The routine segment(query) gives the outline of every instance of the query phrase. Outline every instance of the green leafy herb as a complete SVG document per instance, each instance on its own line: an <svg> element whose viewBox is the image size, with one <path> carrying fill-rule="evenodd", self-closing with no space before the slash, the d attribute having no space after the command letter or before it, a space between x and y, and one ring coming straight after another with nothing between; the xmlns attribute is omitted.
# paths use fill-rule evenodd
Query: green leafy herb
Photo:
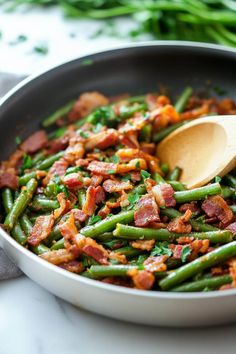
<svg viewBox="0 0 236 354"><path fill-rule="evenodd" d="M126 174L120 178L122 179L120 180L125 181L130 181L131 180L131 176L128 174Z"/></svg>
<svg viewBox="0 0 236 354"><path fill-rule="evenodd" d="M141 171L141 175L144 180L150 177L151 176L150 173L146 172L148 171L142 170Z"/></svg>
<svg viewBox="0 0 236 354"><path fill-rule="evenodd" d="M98 122L95 126L94 125L93 131L95 134L100 132L103 127L103 125L102 124Z"/></svg>
<svg viewBox="0 0 236 354"><path fill-rule="evenodd" d="M101 220L101 217L98 215L94 215L96 216L92 216L89 218L88 225L92 225L96 223Z"/></svg>
<svg viewBox="0 0 236 354"><path fill-rule="evenodd" d="M133 208L136 204L140 198L140 195L137 193L130 193L132 194L128 194L128 198L129 204L127 208L127 210L129 210Z"/></svg>
<svg viewBox="0 0 236 354"><path fill-rule="evenodd" d="M107 173L110 174L115 174L115 170L107 170Z"/></svg>
<svg viewBox="0 0 236 354"><path fill-rule="evenodd" d="M87 139L89 137L88 133L85 132L81 130L79 131L79 135L83 138Z"/></svg>
<svg viewBox="0 0 236 354"><path fill-rule="evenodd" d="M20 145L22 141L22 140L20 136L16 136L15 141L17 145Z"/></svg>
<svg viewBox="0 0 236 354"><path fill-rule="evenodd" d="M172 254L172 252L167 241L163 241L165 242L160 242L154 246L154 248L152 250L151 255L154 256L166 255L170 257Z"/></svg>
<svg viewBox="0 0 236 354"><path fill-rule="evenodd" d="M48 54L49 49L47 45L45 44L38 44L40 45L36 45L33 49L34 52L39 54L44 55Z"/></svg>
<svg viewBox="0 0 236 354"><path fill-rule="evenodd" d="M84 171L83 170L81 167L77 166L75 167L71 167L67 168L65 175L72 174L70 173L75 173L80 171Z"/></svg>
<svg viewBox="0 0 236 354"><path fill-rule="evenodd" d="M26 169L30 169L32 167L33 163L32 164L32 159L29 155L25 154L23 156L23 161L22 165L20 169L20 173L22 174Z"/></svg>
<svg viewBox="0 0 236 354"><path fill-rule="evenodd" d="M183 246L181 257L182 262L185 263L187 259L187 258L191 253L191 248L189 246L185 246L184 248Z"/></svg>
<svg viewBox="0 0 236 354"><path fill-rule="evenodd" d="M119 163L119 157L117 155L113 155L111 158L111 161L115 163Z"/></svg>
<svg viewBox="0 0 236 354"><path fill-rule="evenodd" d="M220 183L222 179L220 176L216 176L215 179L215 183Z"/></svg>
<svg viewBox="0 0 236 354"><path fill-rule="evenodd" d="M140 161L138 161L135 165L136 168L140 168Z"/></svg>

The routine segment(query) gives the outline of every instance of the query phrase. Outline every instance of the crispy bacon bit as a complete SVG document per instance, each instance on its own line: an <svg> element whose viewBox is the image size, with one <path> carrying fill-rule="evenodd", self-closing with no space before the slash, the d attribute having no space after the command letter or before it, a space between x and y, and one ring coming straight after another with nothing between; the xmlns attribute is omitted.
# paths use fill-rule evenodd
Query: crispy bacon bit
<svg viewBox="0 0 236 354"><path fill-rule="evenodd" d="M19 167L19 164L24 154L25 153L21 150L17 149L14 153L10 155L9 159L7 161L3 161L2 164L1 168L4 170L8 170L10 168L15 168Z"/></svg>
<svg viewBox="0 0 236 354"><path fill-rule="evenodd" d="M69 147L65 150L65 153L64 158L71 164L72 164L78 160L83 158L85 150L83 145L82 142L78 141L77 140L76 136L75 138L70 139L70 143Z"/></svg>
<svg viewBox="0 0 236 354"><path fill-rule="evenodd" d="M16 175L15 169L13 168L9 168L5 171L0 169L0 188L7 187L8 187L15 190L18 186L18 178Z"/></svg>
<svg viewBox="0 0 236 354"><path fill-rule="evenodd" d="M134 248L139 249L145 251L145 250L147 251L151 251L155 243L155 240L136 240L134 241L130 241L130 245Z"/></svg>
<svg viewBox="0 0 236 354"><path fill-rule="evenodd" d="M133 188L133 185L129 182L131 181L123 181L107 179L108 180L104 181L103 186L104 190L109 193L120 192L124 190L129 190Z"/></svg>
<svg viewBox="0 0 236 354"><path fill-rule="evenodd" d="M135 224L136 226L143 227L149 225L151 222L160 221L158 205L156 203L154 199L151 195L143 195L138 202L138 209L135 211L134 216Z"/></svg>
<svg viewBox="0 0 236 354"><path fill-rule="evenodd" d="M155 94L147 94L145 98L145 100L148 106L148 109L152 111L153 110L158 107L157 101L158 103L157 98L158 96Z"/></svg>
<svg viewBox="0 0 236 354"><path fill-rule="evenodd" d="M174 191L171 185L166 183L165 183L154 186L152 189L152 192L155 198L158 205L161 206L170 207L174 207L176 204L176 202L173 196L174 196Z"/></svg>
<svg viewBox="0 0 236 354"><path fill-rule="evenodd" d="M95 173L100 174L104 176L108 176L117 172L117 164L113 163L110 163L98 161L91 161L88 166L88 170L89 170Z"/></svg>
<svg viewBox="0 0 236 354"><path fill-rule="evenodd" d="M82 118L88 115L91 111L100 106L103 106L108 104L109 102L107 98L103 95L101 93L94 91L96 92L89 92L81 94L75 104L68 116L69 121L72 122L80 118Z"/></svg>
<svg viewBox="0 0 236 354"><path fill-rule="evenodd" d="M96 187L101 184L103 180L103 176L95 174L93 174L91 178L91 185L95 187Z"/></svg>
<svg viewBox="0 0 236 354"><path fill-rule="evenodd" d="M168 256L166 255L162 255L160 256L151 256L147 258L144 262L145 269L151 272L159 272L166 271L167 267L165 263L168 258Z"/></svg>
<svg viewBox="0 0 236 354"><path fill-rule="evenodd" d="M141 176L140 172L136 171L132 171L130 174L130 177L133 182L137 182L141 181Z"/></svg>
<svg viewBox="0 0 236 354"><path fill-rule="evenodd" d="M109 259L118 261L119 263L123 264L127 264L127 261L126 256L118 252L110 252L109 255Z"/></svg>
<svg viewBox="0 0 236 354"><path fill-rule="evenodd" d="M189 203L186 203L180 206L179 210L181 213L185 213L188 209L189 210L193 213L199 212L199 209L196 203L196 202L193 201Z"/></svg>
<svg viewBox="0 0 236 354"><path fill-rule="evenodd" d="M199 107L195 108L192 110L181 113L180 116L181 120L188 120L193 119L206 115L208 112L209 114L209 105L208 103L204 103Z"/></svg>
<svg viewBox="0 0 236 354"><path fill-rule="evenodd" d="M106 205L101 209L99 210L98 215L103 219L107 217L107 215L111 213L111 209Z"/></svg>
<svg viewBox="0 0 236 354"><path fill-rule="evenodd" d="M63 263L59 264L59 267L64 269L70 272L78 274L82 272L83 272L84 268L83 264L84 263L80 262L73 260L74 261L70 261L66 263Z"/></svg>
<svg viewBox="0 0 236 354"><path fill-rule="evenodd" d="M209 246L210 243L208 239L204 240L194 240L190 245L191 249L192 249L191 253L189 257L189 260L193 260L197 257L199 253L202 254L204 254L208 252Z"/></svg>
<svg viewBox="0 0 236 354"><path fill-rule="evenodd" d="M236 233L236 222L234 222L230 224L226 227L226 230L228 230L233 233L234 236Z"/></svg>
<svg viewBox="0 0 236 354"><path fill-rule="evenodd" d="M102 150L115 145L118 141L119 137L118 136L118 132L114 129L107 129L109 130L99 132L99 133L91 135L92 136L88 138L85 144L85 149L87 150L91 150L95 148L102 149Z"/></svg>
<svg viewBox="0 0 236 354"><path fill-rule="evenodd" d="M126 164L118 164L117 171L117 173L122 173L120 174L131 172L129 171L138 170L146 170L147 168L147 164L145 160L146 159L140 158L136 158L131 160Z"/></svg>
<svg viewBox="0 0 236 354"><path fill-rule="evenodd" d="M84 222L87 218L87 216L82 210L78 209L73 209L72 208L71 213L73 213L75 222L77 221L80 222Z"/></svg>
<svg viewBox="0 0 236 354"><path fill-rule="evenodd" d="M74 222L74 215L75 214L71 213L68 219L64 222L60 224L59 225L59 229L61 233L64 238L64 245L67 250L75 256L75 258L79 255L80 251L80 250L77 244L77 240L76 237L78 233L76 226Z"/></svg>
<svg viewBox="0 0 236 354"><path fill-rule="evenodd" d="M54 154L60 151L65 149L68 146L69 142L69 136L64 136L66 137L63 137L51 140L48 144L47 150L47 154Z"/></svg>
<svg viewBox="0 0 236 354"><path fill-rule="evenodd" d="M192 215L192 213L190 209L187 209L184 215L181 216L174 219L168 224L167 228L170 232L183 233L190 233L192 229L192 227L189 221Z"/></svg>
<svg viewBox="0 0 236 354"><path fill-rule="evenodd" d="M36 220L35 224L30 233L30 235L28 239L28 244L30 244L32 246L36 246L43 240L47 238L50 234L52 230L54 223L54 217L51 213L51 215L39 216Z"/></svg>
<svg viewBox="0 0 236 354"><path fill-rule="evenodd" d="M125 134L120 134L119 139L121 144L134 149L139 148L139 143L137 139L137 133L135 131L131 131Z"/></svg>
<svg viewBox="0 0 236 354"><path fill-rule="evenodd" d="M48 141L46 133L44 130L40 130L34 133L30 136L21 144L20 148L24 151L31 154L32 153L34 153L43 148L46 146Z"/></svg>
<svg viewBox="0 0 236 354"><path fill-rule="evenodd" d="M50 168L48 173L46 177L45 177L43 181L43 185L46 186L51 178L52 178L56 175L58 175L60 177L64 176L66 172L68 166L68 162L61 158L53 164L51 168Z"/></svg>
<svg viewBox="0 0 236 354"><path fill-rule="evenodd" d="M236 288L236 258L234 258L236 257L232 258L228 261L229 267L229 271L230 275L232 278L232 287Z"/></svg>
<svg viewBox="0 0 236 354"><path fill-rule="evenodd" d="M193 241L194 241L194 237L184 236L182 236L177 239L177 243L182 245L189 244Z"/></svg>
<svg viewBox="0 0 236 354"><path fill-rule="evenodd" d="M229 290L235 288L231 285L233 284L224 284L226 285L222 285L218 290L222 291L227 290Z"/></svg>
<svg viewBox="0 0 236 354"><path fill-rule="evenodd" d="M118 131L121 133L127 134L127 133L139 131L147 124L147 120L142 114L138 113L136 113L136 117L130 119L124 123L120 124Z"/></svg>
<svg viewBox="0 0 236 354"><path fill-rule="evenodd" d="M64 193L60 193L57 195L57 199L58 201L60 206L59 208L54 210L53 215L54 213L54 218L57 219L62 215L66 213L71 206L71 204L69 200L66 197Z"/></svg>
<svg viewBox="0 0 236 354"><path fill-rule="evenodd" d="M149 290L153 287L155 280L155 279L154 275L150 272L146 270L143 270L139 271L134 269L134 270L128 272L128 275L132 278L134 285L137 289L144 290Z"/></svg>
<svg viewBox="0 0 236 354"><path fill-rule="evenodd" d="M174 108L174 107L168 104L162 107L159 107L151 112L150 115L150 120L153 121L154 121L154 128L157 129L165 128L166 126L170 124L174 124L180 121L180 117L179 115Z"/></svg>
<svg viewBox="0 0 236 354"><path fill-rule="evenodd" d="M96 208L96 204L98 204L104 201L105 199L105 193L102 187L101 186L95 187L91 186L87 189L86 196L86 200L82 210L84 213L90 216L93 215L94 212Z"/></svg>
<svg viewBox="0 0 236 354"><path fill-rule="evenodd" d="M215 195L217 196L211 196L206 199L202 204L202 208L209 217L215 217L219 220L225 225L231 222L233 218L233 213L232 211L226 202L220 195Z"/></svg>
<svg viewBox="0 0 236 354"><path fill-rule="evenodd" d="M71 173L65 176L64 175L63 182L69 189L71 189L83 186L83 179L80 173L74 172L75 173Z"/></svg>
<svg viewBox="0 0 236 354"><path fill-rule="evenodd" d="M82 251L87 255L91 257L97 261L98 263L106 265L110 263L108 261L109 255L106 249L101 245L100 245L94 240L88 237L87 237L85 238L84 239L84 244L82 247Z"/></svg>
<svg viewBox="0 0 236 354"><path fill-rule="evenodd" d="M55 265L59 265L65 263L67 263L75 259L75 256L66 249L58 249L60 250L55 250L44 253L39 256L40 257L45 260Z"/></svg>
<svg viewBox="0 0 236 354"><path fill-rule="evenodd" d="M170 244L169 247L173 253L172 256L175 259L180 260L182 256L182 253L184 247L186 247L182 245L178 245Z"/></svg>
<svg viewBox="0 0 236 354"><path fill-rule="evenodd" d="M154 143L148 143L142 142L140 145L141 151L150 155L154 155L155 153L155 151L156 147Z"/></svg>

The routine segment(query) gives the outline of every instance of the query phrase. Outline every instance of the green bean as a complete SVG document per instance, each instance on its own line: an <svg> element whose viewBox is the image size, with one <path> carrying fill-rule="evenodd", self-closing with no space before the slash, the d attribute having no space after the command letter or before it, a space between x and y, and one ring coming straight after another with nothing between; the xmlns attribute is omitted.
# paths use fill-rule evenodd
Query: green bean
<svg viewBox="0 0 236 354"><path fill-rule="evenodd" d="M29 236L33 226L32 225L32 224L29 218L26 214L23 214L20 218L20 224L27 237Z"/></svg>
<svg viewBox="0 0 236 354"><path fill-rule="evenodd" d="M48 134L48 139L50 140L62 137L65 133L67 129L67 127L65 126L63 126Z"/></svg>
<svg viewBox="0 0 236 354"><path fill-rule="evenodd" d="M62 238L60 239L52 245L51 250L56 250L64 248L64 238Z"/></svg>
<svg viewBox="0 0 236 354"><path fill-rule="evenodd" d="M167 163L162 163L160 167L162 172L164 173L165 176L169 171L169 167Z"/></svg>
<svg viewBox="0 0 236 354"><path fill-rule="evenodd" d="M153 173L152 177L156 183L160 184L162 183L166 183L166 182L162 176L157 172Z"/></svg>
<svg viewBox="0 0 236 354"><path fill-rule="evenodd" d="M38 197L35 197L30 205L30 209L37 211L47 211L54 210L58 208L59 208L59 204L57 200L52 200L40 197L41 196L36 196Z"/></svg>
<svg viewBox="0 0 236 354"><path fill-rule="evenodd" d="M173 271L165 278L161 280L159 284L162 290L168 290L174 287L197 274L202 271L215 265L219 264L236 255L236 241L233 241L214 250L177 269Z"/></svg>
<svg viewBox="0 0 236 354"><path fill-rule="evenodd" d="M150 142L151 138L152 131L152 127L151 124L147 124L141 129L140 134L140 139L141 141Z"/></svg>
<svg viewBox="0 0 236 354"><path fill-rule="evenodd" d="M139 267L135 265L109 265L107 266L97 265L95 266L91 266L89 270L89 272L93 277L97 278L113 276L127 276L129 271L135 269L139 269Z"/></svg>
<svg viewBox="0 0 236 354"><path fill-rule="evenodd" d="M223 230L203 232L193 232L186 234L182 234L171 232L166 229L141 228L127 225L123 225L118 223L114 232L113 231L113 235L118 238L131 240L142 239L148 240L153 239L160 241L165 241L172 242L179 238L183 236L193 237L195 239L202 239L200 240L208 239L212 243L227 243L232 241L232 233L227 230Z"/></svg>
<svg viewBox="0 0 236 354"><path fill-rule="evenodd" d="M99 235L104 233L107 232L114 230L115 227L117 223L129 223L133 221L134 217L134 212L135 211L131 210L129 211L125 211L115 215L105 218L105 219L98 222L94 225L88 226L85 227L80 230L80 233L85 236L94 238Z"/></svg>
<svg viewBox="0 0 236 354"><path fill-rule="evenodd" d="M120 253L124 255L128 258L130 258L134 257L143 253L141 250L133 248L134 247L129 246L125 246L115 250L114 252L116 253Z"/></svg>
<svg viewBox="0 0 236 354"><path fill-rule="evenodd" d="M122 119L126 119L133 116L133 114L140 111L147 110L147 108L148 108L146 103L142 103L144 104L135 105L130 107L125 106L121 106L120 108L119 117Z"/></svg>
<svg viewBox="0 0 236 354"><path fill-rule="evenodd" d="M180 113L184 111L186 104L191 95L192 95L193 91L191 87L186 87L184 91L183 91L181 95L175 104L175 106L174 106L177 112Z"/></svg>
<svg viewBox="0 0 236 354"><path fill-rule="evenodd" d="M194 281L182 284L182 285L175 287L170 290L173 292L189 292L202 291L206 288L214 289L218 289L220 286L231 283L233 281L232 280L231 276L227 274L227 275L218 276L210 278L203 279L197 280L199 281Z"/></svg>
<svg viewBox="0 0 236 354"><path fill-rule="evenodd" d="M4 223L6 227L10 230L12 230L12 229L20 215L22 214L29 203L30 202L37 187L37 182L35 179L31 179L27 184L26 187L22 188L19 196L15 201L12 208L8 214Z"/></svg>
<svg viewBox="0 0 236 354"><path fill-rule="evenodd" d="M50 181L47 185L44 191L45 194L48 198L55 197L58 195L58 184L54 183Z"/></svg>
<svg viewBox="0 0 236 354"><path fill-rule="evenodd" d="M166 137L171 133L177 129L187 123L185 122L187 121L184 121L177 123L166 128L164 128L160 130L156 133L153 136L152 140L157 143L164 139Z"/></svg>
<svg viewBox="0 0 236 354"><path fill-rule="evenodd" d="M136 193L140 195L142 195L146 193L146 189L145 185L141 184L136 186L135 186L130 193L131 194L136 194Z"/></svg>
<svg viewBox="0 0 236 354"><path fill-rule="evenodd" d="M236 177L232 176L234 175L229 174L224 177L225 182L227 182L231 187L236 188Z"/></svg>
<svg viewBox="0 0 236 354"><path fill-rule="evenodd" d="M80 209L82 209L86 201L86 191L84 189L80 189L77 195L78 199L78 201Z"/></svg>
<svg viewBox="0 0 236 354"><path fill-rule="evenodd" d="M72 108L75 102L75 100L73 100L71 101L59 109L51 115L44 119L42 123L43 127L49 127L49 126L54 124L57 120L68 113Z"/></svg>
<svg viewBox="0 0 236 354"><path fill-rule="evenodd" d="M124 99L124 100L129 102L130 103L145 103L145 95L142 95L138 96L132 96Z"/></svg>
<svg viewBox="0 0 236 354"><path fill-rule="evenodd" d="M186 189L185 185L178 181L167 181L167 183L171 185L175 192L176 191L182 191L186 190Z"/></svg>
<svg viewBox="0 0 236 354"><path fill-rule="evenodd" d="M219 183L214 183L203 187L197 188L190 190L182 191L178 191L174 193L174 197L177 203L183 203L193 201L201 200L206 198L207 196L219 194L221 193L221 188Z"/></svg>
<svg viewBox="0 0 236 354"><path fill-rule="evenodd" d="M43 152L39 152L32 160L32 166L34 166L38 164L40 162L45 159L45 154Z"/></svg>
<svg viewBox="0 0 236 354"><path fill-rule="evenodd" d="M209 224L204 223L199 221L193 220L195 219L190 219L189 221L195 231L207 232L210 231L216 231L219 229ZM166 209L161 209L161 214L164 215L165 215L172 219L175 218L182 216L183 214L176 210L177 209L169 208L164 208Z"/></svg>
<svg viewBox="0 0 236 354"><path fill-rule="evenodd" d="M98 240L102 242L104 242L111 241L113 238L113 233L111 232L106 232L102 234L96 236L96 240Z"/></svg>
<svg viewBox="0 0 236 354"><path fill-rule="evenodd" d="M231 198L235 199L236 195L235 189L231 188L232 187L222 186L221 184L222 193L221 191L221 196L225 199Z"/></svg>
<svg viewBox="0 0 236 354"><path fill-rule="evenodd" d="M25 245L26 241L27 241L27 237L21 227L19 222L16 222L12 229L11 233L13 237L19 244L24 245Z"/></svg>
<svg viewBox="0 0 236 354"><path fill-rule="evenodd" d="M39 255L50 251L50 249L43 244L41 242L39 245L32 247L31 246L31 250L36 254Z"/></svg>
<svg viewBox="0 0 236 354"><path fill-rule="evenodd" d="M168 180L171 181L178 181L180 177L182 170L180 167L176 166L170 173L168 177Z"/></svg>
<svg viewBox="0 0 236 354"><path fill-rule="evenodd" d="M32 172L27 173L20 177L19 178L19 185L22 186L26 185L32 178L37 179L37 175L36 171L32 171Z"/></svg>
<svg viewBox="0 0 236 354"><path fill-rule="evenodd" d="M45 170L50 167L58 160L64 155L64 151L61 151L56 154L48 157L43 161L36 165L36 169L41 170Z"/></svg>

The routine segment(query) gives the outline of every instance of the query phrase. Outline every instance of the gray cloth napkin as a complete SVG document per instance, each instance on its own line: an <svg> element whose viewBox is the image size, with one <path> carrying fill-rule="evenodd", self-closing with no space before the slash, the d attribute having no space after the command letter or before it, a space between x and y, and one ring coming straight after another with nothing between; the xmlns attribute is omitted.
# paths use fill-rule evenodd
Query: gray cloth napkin
<svg viewBox="0 0 236 354"><path fill-rule="evenodd" d="M0 249L0 280L2 280L14 278L20 276L22 273L9 259L1 248ZM23 79L23 77L18 76L6 73L0 72L0 97L2 96L13 87Z"/></svg>

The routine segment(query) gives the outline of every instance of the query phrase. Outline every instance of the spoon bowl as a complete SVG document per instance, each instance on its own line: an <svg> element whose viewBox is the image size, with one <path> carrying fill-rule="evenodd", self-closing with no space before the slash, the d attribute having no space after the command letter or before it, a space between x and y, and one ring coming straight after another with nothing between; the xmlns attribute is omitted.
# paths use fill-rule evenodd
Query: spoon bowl
<svg viewBox="0 0 236 354"><path fill-rule="evenodd" d="M195 187L199 187L207 183L217 175L222 177L236 166L236 115L229 115L227 116L214 116L201 118L193 121L179 128L162 141L159 145L157 151L158 156L162 162L168 163L171 170L178 165L182 170L180 181L185 184L190 189Z"/></svg>

